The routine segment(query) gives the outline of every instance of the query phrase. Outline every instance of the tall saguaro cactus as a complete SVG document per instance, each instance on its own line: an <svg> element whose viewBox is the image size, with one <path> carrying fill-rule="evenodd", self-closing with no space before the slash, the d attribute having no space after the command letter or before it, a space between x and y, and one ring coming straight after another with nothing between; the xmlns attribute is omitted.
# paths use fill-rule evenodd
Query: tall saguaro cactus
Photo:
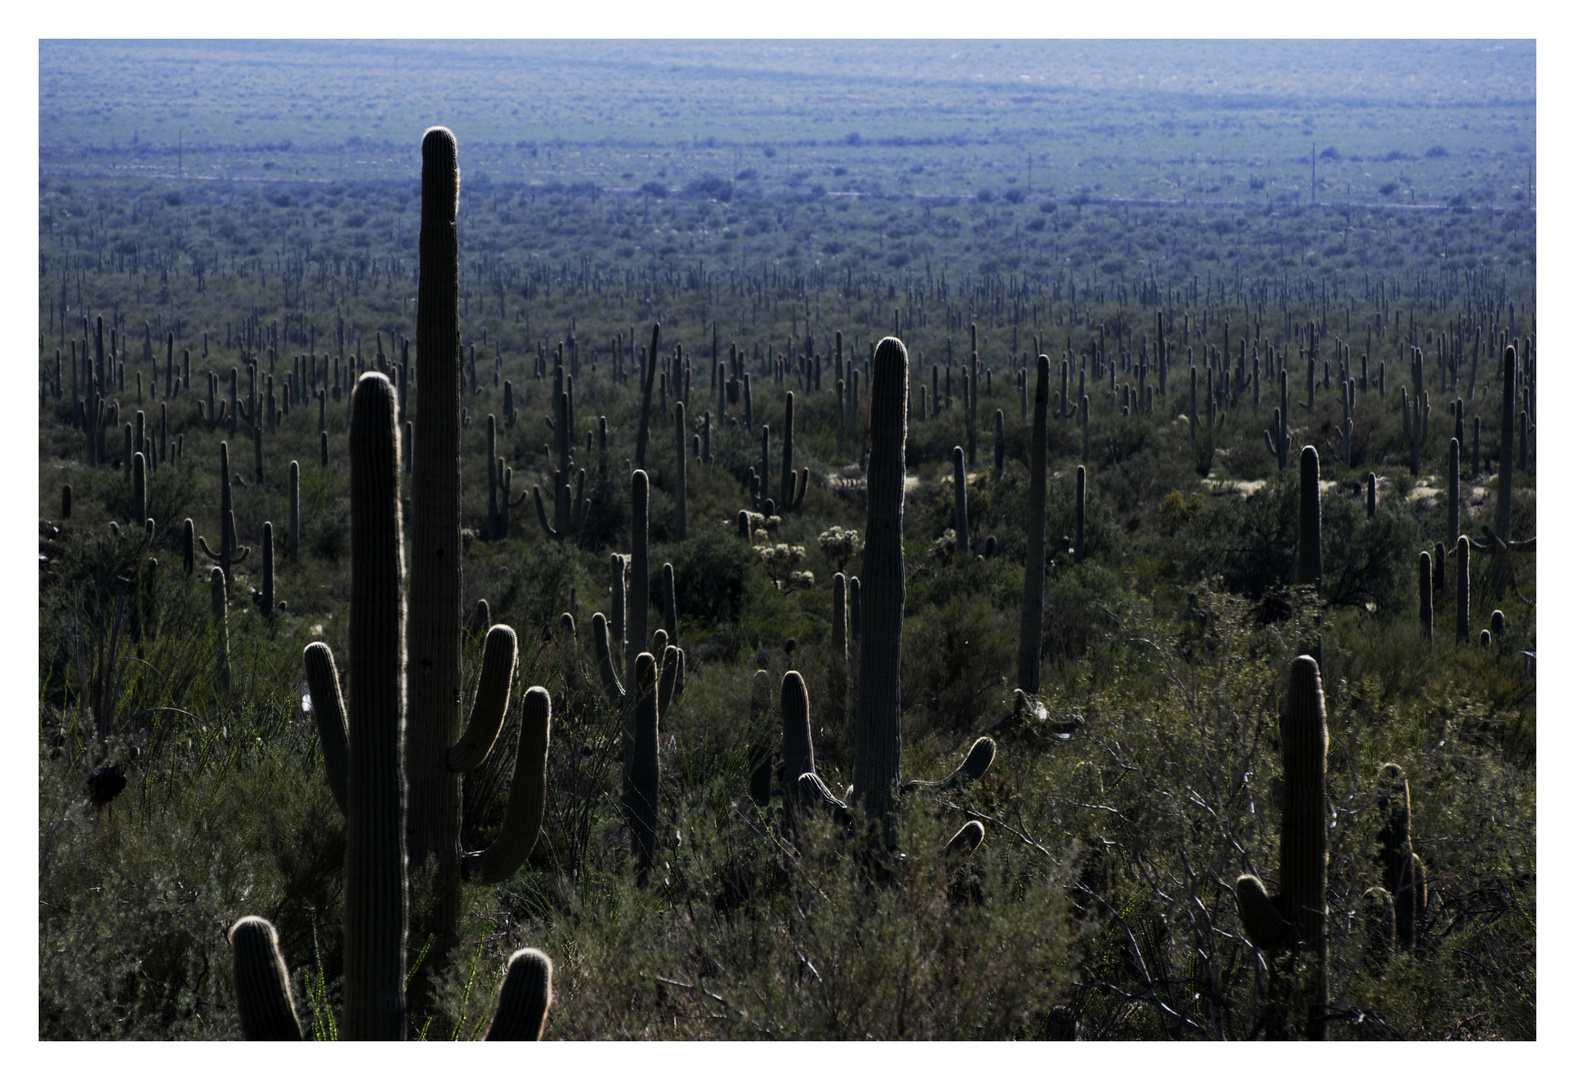
<svg viewBox="0 0 1575 1080"><path fill-rule="evenodd" d="M485 652L477 699L463 740L460 731L462 610L460 512L461 482L457 216L459 184L456 141L450 131L437 126L424 134L416 344L417 386L415 405L410 535L409 628L406 640L406 771L409 789L407 842L412 873L432 874L431 897L411 914L416 934L436 936L424 970L439 970L455 933L461 876L487 879L519 868L464 856L461 851L461 773L484 761L503 718L518 651L512 629L494 628L501 640ZM457 754L463 741L479 743L479 754ZM512 851L531 846L517 836L505 844Z"/></svg>
<svg viewBox="0 0 1575 1080"><path fill-rule="evenodd" d="M1305 1038L1324 1039L1327 1002L1325 921L1326 915L1327 833L1325 781L1328 735L1319 667L1312 656L1302 655L1292 661L1289 686L1280 724L1285 791L1281 827L1280 864L1280 893L1270 897L1261 880L1251 874L1239 877L1234 886L1242 924L1248 940L1280 965L1279 975L1287 979L1290 1003L1305 1010ZM1288 1025L1289 1015L1279 1021Z"/></svg>
<svg viewBox="0 0 1575 1080"><path fill-rule="evenodd" d="M402 1039L405 1035L405 941L408 923L405 832L406 789L404 761L405 712L403 655L405 639L397 410L394 388L380 374L367 374L354 388L350 437L352 570L350 589L349 638L348 781L346 787L345 973L345 1035L352 1039Z"/></svg>
<svg viewBox="0 0 1575 1080"><path fill-rule="evenodd" d="M864 607L854 731L853 791L872 818L888 818L900 779L901 731L899 671L905 590L904 558L902 549L909 355L899 339L887 336L877 345L871 371L869 414L868 514L862 578ZM888 847L896 840L888 831Z"/></svg>
<svg viewBox="0 0 1575 1080"><path fill-rule="evenodd" d="M1029 470L1030 484L1027 529L1027 548L1018 655L1018 688L1029 694L1037 694L1040 688L1043 629L1045 562L1045 516L1047 456L1046 450L1049 388L1049 358L1042 353L1038 359Z"/></svg>

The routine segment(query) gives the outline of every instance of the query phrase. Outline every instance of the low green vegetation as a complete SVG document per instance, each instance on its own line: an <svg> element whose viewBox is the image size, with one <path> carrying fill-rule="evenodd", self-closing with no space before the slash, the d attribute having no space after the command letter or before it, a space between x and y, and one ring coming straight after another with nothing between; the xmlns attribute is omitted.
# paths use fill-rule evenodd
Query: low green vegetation
<svg viewBox="0 0 1575 1080"><path fill-rule="evenodd" d="M451 272L424 250L421 166L401 141L398 178L272 184L49 174L40 182L39 1038L237 1039L243 1030L227 933L248 915L271 923L302 1036L325 1040L365 1033L366 960L345 928L366 926L365 838L348 827L326 692L307 686L306 646L330 646L356 731L354 594L374 578L351 466L373 453L351 437L352 389L387 374L396 400L379 460L400 481L375 580L403 591L405 635L454 626L458 705L503 708L493 751L458 781L458 849L514 848L534 797L540 830L517 872L457 881L412 841L397 1031L410 1038L533 1037L551 978L545 1037L573 1039L1535 1039L1536 1031L1536 217L1526 203L1434 213L1356 205L1138 206L996 191L950 202L795 195L744 176L623 193L464 176ZM432 521L458 537L457 596L429 603ZM247 972L274 972L265 929L236 929ZM458 419L452 471L421 413ZM489 656L493 624L518 635L514 675ZM375 667L421 683L402 646ZM1440 138L1428 168L1458 167L1466 152ZM401 751L413 776L420 760L412 705ZM389 532L402 536L403 585L389 560ZM1321 891L1323 913L1284 906ZM433 518L434 474L451 508ZM866 778L897 763L891 790Z"/></svg>

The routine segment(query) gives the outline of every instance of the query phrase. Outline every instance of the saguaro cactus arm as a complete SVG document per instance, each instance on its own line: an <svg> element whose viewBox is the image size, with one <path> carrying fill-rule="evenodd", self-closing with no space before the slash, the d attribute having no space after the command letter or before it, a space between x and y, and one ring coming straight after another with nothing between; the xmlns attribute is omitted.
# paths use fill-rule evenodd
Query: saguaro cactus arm
<svg viewBox="0 0 1575 1080"><path fill-rule="evenodd" d="M610 701L616 705L623 702L626 695L614 666L611 645L609 640L607 619L600 611L593 614L593 638L600 676Z"/></svg>
<svg viewBox="0 0 1575 1080"><path fill-rule="evenodd" d="M305 649L303 658L320 744L322 748L328 783L341 812L345 812L348 781L349 755L344 703L333 654L328 645L322 642L314 642Z"/></svg>
<svg viewBox="0 0 1575 1080"><path fill-rule="evenodd" d="M495 742L507 710L512 682L517 666L518 650L516 633L506 625L497 625L490 628L485 643L479 682L469 719L459 740L447 753L448 769L457 772L466 772L478 767L486 760Z"/></svg>
<svg viewBox="0 0 1575 1080"><path fill-rule="evenodd" d="M483 851L466 853L463 858L463 875L466 880L489 884L505 880L523 865L538 839L544 815L547 761L550 741L551 699L545 688L536 685L525 693L516 763L503 825L497 839Z"/></svg>
<svg viewBox="0 0 1575 1080"><path fill-rule="evenodd" d="M229 932L232 957L232 980L243 1039L249 1041L301 1041L302 1036L290 986L288 972L279 952L277 932L269 921L259 916L247 916L236 922Z"/></svg>

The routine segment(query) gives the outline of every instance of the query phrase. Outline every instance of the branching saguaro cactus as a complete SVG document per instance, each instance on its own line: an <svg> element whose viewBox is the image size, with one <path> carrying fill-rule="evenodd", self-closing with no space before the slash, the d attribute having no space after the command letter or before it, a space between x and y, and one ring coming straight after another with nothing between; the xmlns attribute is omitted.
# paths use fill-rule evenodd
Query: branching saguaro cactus
<svg viewBox="0 0 1575 1080"><path fill-rule="evenodd" d="M233 569L244 562L250 553L250 547L238 547L232 501L231 475L227 443L220 441L221 503L220 508L221 540L218 552L212 550L204 538L198 535L197 540L206 556L217 564L224 574L227 587L233 586Z"/></svg>
<svg viewBox="0 0 1575 1080"><path fill-rule="evenodd" d="M901 766L900 668L905 582L902 544L908 385L908 355L902 341L888 336L877 344L871 373L869 420L868 512L862 581L864 606L854 730L853 793L873 820L888 822L885 840L888 849L896 845L895 822L890 819Z"/></svg>
<svg viewBox="0 0 1575 1080"><path fill-rule="evenodd" d="M1280 892L1271 897L1260 879L1247 873L1236 880L1235 891L1243 929L1249 941L1275 962L1268 1029L1272 1036L1287 1037L1292 1021L1288 1008L1300 1009L1305 1015L1304 1036L1309 1039L1324 1039L1327 1002L1325 921L1327 849L1325 776L1328 740L1325 709L1318 664L1305 654L1292 661L1289 685L1280 724L1285 796L1281 827L1280 862Z"/></svg>
<svg viewBox="0 0 1575 1080"><path fill-rule="evenodd" d="M1029 468L1030 481L1027 529L1027 547L1023 602L1020 625L1017 681L1019 688L1029 694L1038 694L1040 687L1042 654L1045 565L1045 518L1047 475L1047 427L1049 388L1049 358L1042 353L1038 359Z"/></svg>
<svg viewBox="0 0 1575 1080"><path fill-rule="evenodd" d="M406 843L417 827L407 794L411 739L406 721L408 664L400 517L397 407L391 383L378 372L361 377L353 396L350 440L351 514L350 710L345 707L331 650L321 642L307 646L304 658L330 786L346 814L346 1035L351 1038L403 1038L405 1030ZM466 879L487 883L502 880L522 866L538 836L545 803L545 774L550 726L550 699L544 689L535 686L526 694L516 764L502 831L492 846L457 857ZM506 708L518 650L512 629L496 625L488 635L475 707L463 735L443 753L443 765L456 776L482 764L493 749ZM352 956L360 967L360 989L352 993ZM418 621L412 604L408 623Z"/></svg>
<svg viewBox="0 0 1575 1080"><path fill-rule="evenodd" d="M409 557L409 627L406 639L406 709L405 766L409 792L407 841L411 872L431 879L432 888L412 910L412 929L420 941L434 934L432 951L411 991L417 1003L426 1000L426 973L440 970L454 939L461 878L496 882L519 868L536 837L519 833L536 814L506 814L504 833L485 853L462 854L460 776L485 761L502 722L518 651L512 629L499 627L489 634L475 706L463 736L460 730L462 613L460 510L461 482L457 216L459 185L456 141L448 129L432 128L424 135L416 345L417 363ZM527 768L518 763L510 801L542 797L534 762ZM521 736L521 763L530 759L530 743L546 740ZM527 721L531 718L533 692L527 695Z"/></svg>

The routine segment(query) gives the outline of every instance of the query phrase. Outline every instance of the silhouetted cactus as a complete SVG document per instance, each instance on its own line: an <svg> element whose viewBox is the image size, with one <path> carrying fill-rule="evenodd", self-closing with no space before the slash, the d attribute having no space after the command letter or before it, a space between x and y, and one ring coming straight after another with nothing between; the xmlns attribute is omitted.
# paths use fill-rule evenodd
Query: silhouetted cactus
<svg viewBox="0 0 1575 1080"><path fill-rule="evenodd" d="M871 818L878 821L889 817L901 767L900 670L905 581L902 543L908 384L908 355L902 341L889 336L878 343L871 369L869 412L868 512L862 581L867 598L860 652L854 734L853 789ZM895 844L894 826L885 839L888 848Z"/></svg>
<svg viewBox="0 0 1575 1080"><path fill-rule="evenodd" d="M1234 885L1242 924L1249 941L1267 955L1289 958L1284 971L1291 981L1290 1000L1306 1013L1305 1035L1310 1039L1324 1039L1324 1015L1327 1005L1325 920L1326 904L1327 827L1325 777L1328 736L1319 668L1314 658L1304 655L1294 659L1280 725L1284 786L1280 855L1280 892L1271 898L1260 880L1251 874L1240 876Z"/></svg>
<svg viewBox="0 0 1575 1080"><path fill-rule="evenodd" d="M637 859L638 882L642 885L647 882L655 853L658 806L659 750L659 719L655 659L650 653L641 651L632 665L633 710L635 735L629 769L630 783L629 807L630 827Z"/></svg>
<svg viewBox="0 0 1575 1080"><path fill-rule="evenodd" d="M782 465L780 477L780 498L777 509L779 514L797 510L802 504L808 482L808 467L798 472L794 471L794 395L790 390L785 396L785 412L782 442Z"/></svg>
<svg viewBox="0 0 1575 1080"><path fill-rule="evenodd" d="M968 519L967 483L963 450L961 446L954 446L952 452L954 483L954 530L956 537L956 549L959 556L968 554L970 550Z"/></svg>
<svg viewBox="0 0 1575 1080"><path fill-rule="evenodd" d="M494 1015L483 1041L540 1041L552 1002L552 963L545 953L535 949L522 949L509 956L505 975L498 992L498 1000Z"/></svg>
<svg viewBox="0 0 1575 1080"><path fill-rule="evenodd" d="M250 547L238 547L232 501L231 476L227 443L221 441L219 449L221 481L220 490L221 497L220 506L221 540L218 551L214 551L200 534L196 539L205 555L216 563L224 574L227 588L233 584L233 570L250 555Z"/></svg>
<svg viewBox="0 0 1575 1080"><path fill-rule="evenodd" d="M211 611L214 623L214 638L216 645L216 676L222 691L227 696L231 689L231 676L229 660L229 646L227 593L223 570L215 565L210 572L210 591Z"/></svg>
<svg viewBox="0 0 1575 1080"><path fill-rule="evenodd" d="M1049 384L1049 359L1042 353L1038 359L1029 468L1030 483L1028 505L1026 565L1020 627L1017 677L1018 687L1030 694L1037 694L1040 690L1045 568L1045 522L1047 455L1046 445Z"/></svg>
<svg viewBox="0 0 1575 1080"><path fill-rule="evenodd" d="M278 949L278 935L269 920L256 916L247 916L237 921L228 932L232 958L231 972L237 1012L243 1039L249 1041L301 1041L302 1036L287 971Z"/></svg>
<svg viewBox="0 0 1575 1080"><path fill-rule="evenodd" d="M1459 535L1456 544L1456 635L1457 644L1467 643L1471 633L1469 616L1470 596L1470 586L1469 567L1471 544L1468 538Z"/></svg>
<svg viewBox="0 0 1575 1080"><path fill-rule="evenodd" d="M1321 509L1319 485L1319 461L1316 449L1310 445L1303 448L1300 461L1298 540L1295 583L1299 585L1315 585L1321 594L1323 577L1321 551Z"/></svg>
<svg viewBox="0 0 1575 1080"><path fill-rule="evenodd" d="M1430 553L1424 550L1419 555L1419 621L1422 637L1430 643L1433 637L1432 570Z"/></svg>

